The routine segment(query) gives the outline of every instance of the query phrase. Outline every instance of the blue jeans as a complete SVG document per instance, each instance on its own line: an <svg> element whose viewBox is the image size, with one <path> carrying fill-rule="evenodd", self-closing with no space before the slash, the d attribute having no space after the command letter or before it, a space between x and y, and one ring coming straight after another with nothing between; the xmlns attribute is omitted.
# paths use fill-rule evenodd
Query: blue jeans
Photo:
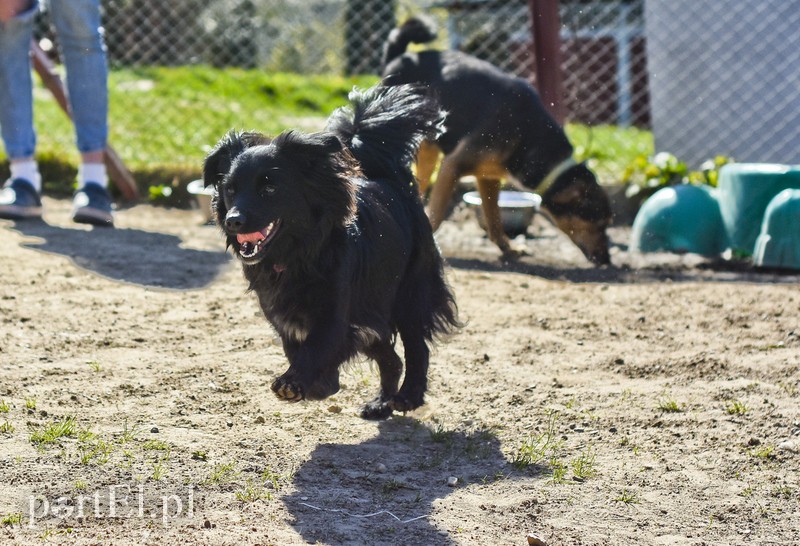
<svg viewBox="0 0 800 546"><path fill-rule="evenodd" d="M108 103L107 62L100 18L100 0L49 0L47 7L60 44L66 70L66 80L78 148L81 153L101 150L106 147L108 131ZM12 159L33 156L36 144L36 135L33 123L33 106L31 64L29 53L38 1L34 0L31 8L5 24L0 23L0 129L8 157Z"/></svg>

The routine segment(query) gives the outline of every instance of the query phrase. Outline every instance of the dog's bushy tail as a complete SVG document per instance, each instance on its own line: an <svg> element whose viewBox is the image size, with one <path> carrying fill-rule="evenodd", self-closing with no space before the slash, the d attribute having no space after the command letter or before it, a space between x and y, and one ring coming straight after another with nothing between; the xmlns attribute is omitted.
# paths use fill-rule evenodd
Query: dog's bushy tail
<svg viewBox="0 0 800 546"><path fill-rule="evenodd" d="M404 53L411 42L416 44L432 42L437 36L437 29L435 24L429 19L419 16L408 19L399 27L392 30L389 35L383 47L381 63L382 70L390 62Z"/></svg>
<svg viewBox="0 0 800 546"><path fill-rule="evenodd" d="M353 90L349 96L351 106L338 109L329 118L327 130L337 135L358 161L365 176L370 179L388 179L406 184L412 181L411 167L422 139L435 139L441 134L445 115L434 98L422 87L413 85L383 86L379 85L366 90Z"/></svg>

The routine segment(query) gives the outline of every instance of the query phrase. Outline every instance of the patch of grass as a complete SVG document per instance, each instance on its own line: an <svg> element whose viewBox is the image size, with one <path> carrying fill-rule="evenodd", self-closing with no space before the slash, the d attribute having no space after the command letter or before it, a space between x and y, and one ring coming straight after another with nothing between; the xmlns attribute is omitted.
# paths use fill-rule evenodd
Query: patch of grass
<svg viewBox="0 0 800 546"><path fill-rule="evenodd" d="M9 421L5 421L1 426L0 424L0 434L10 434L14 432L15 428Z"/></svg>
<svg viewBox="0 0 800 546"><path fill-rule="evenodd" d="M142 449L146 451L164 451L168 452L171 451L171 446L167 443L163 441L155 439L145 441L142 445Z"/></svg>
<svg viewBox="0 0 800 546"><path fill-rule="evenodd" d="M568 468L567 464L554 457L549 461L549 465L551 469L552 473L552 481L555 483L564 483L566 479Z"/></svg>
<svg viewBox="0 0 800 546"><path fill-rule="evenodd" d="M136 439L139 433L138 429L135 425L131 428L128 427L128 422L125 418L123 425L123 429L118 438L118 443L123 444L130 442Z"/></svg>
<svg viewBox="0 0 800 546"><path fill-rule="evenodd" d="M742 415L746 414L749 410L745 403L738 400L731 400L726 404L725 409L726 412L731 415Z"/></svg>
<svg viewBox="0 0 800 546"><path fill-rule="evenodd" d="M223 463L215 465L210 472L208 477L200 483L206 485L227 483L234 480L239 473L235 468L237 463L233 462Z"/></svg>
<svg viewBox="0 0 800 546"><path fill-rule="evenodd" d="M87 490L88 489L88 485L85 481L78 479L73 484L73 489L78 492L83 492Z"/></svg>
<svg viewBox="0 0 800 546"><path fill-rule="evenodd" d="M59 439L66 437L75 437L77 433L77 425L74 417L66 417L61 420L45 425L32 433L30 439L31 443L40 448L50 444L58 442Z"/></svg>
<svg viewBox="0 0 800 546"><path fill-rule="evenodd" d="M25 401L25 408L28 410L34 411L36 408L36 400L33 398L26 398Z"/></svg>
<svg viewBox="0 0 800 546"><path fill-rule="evenodd" d="M678 413L683 411L682 407L678 403L677 401L672 398L668 396L664 396L658 400L658 409L664 412L671 413Z"/></svg>
<svg viewBox="0 0 800 546"><path fill-rule="evenodd" d="M97 439L82 445L78 449L80 463L86 465L94 462L100 465L107 463L114 448L114 445L101 439Z"/></svg>
<svg viewBox="0 0 800 546"><path fill-rule="evenodd" d="M638 495L634 492L627 490L628 489L623 489L619 496L615 497L613 500L617 502L621 502L625 504L639 504L640 502Z"/></svg>
<svg viewBox="0 0 800 546"><path fill-rule="evenodd" d="M261 486L257 484L254 484L248 481L243 488L235 492L235 497L238 501L243 503L250 502L254 502L260 500L272 500L272 494Z"/></svg>
<svg viewBox="0 0 800 546"><path fill-rule="evenodd" d="M574 479L578 481L583 481L589 478L597 475L597 471L595 462L596 458L596 454L590 446L578 456L570 461L570 465L572 469Z"/></svg>
<svg viewBox="0 0 800 546"><path fill-rule="evenodd" d="M194 460L208 461L208 455L206 451L198 450L192 452L191 457Z"/></svg>
<svg viewBox="0 0 800 546"><path fill-rule="evenodd" d="M22 522L23 514L18 512L19 513L4 514L0 519L0 526L9 526L20 525Z"/></svg>
<svg viewBox="0 0 800 546"><path fill-rule="evenodd" d="M0 413L9 413L10 409L9 405L5 402L5 400L0 399Z"/></svg>
<svg viewBox="0 0 800 546"><path fill-rule="evenodd" d="M151 477L154 481L159 481L165 477L168 471L168 469L165 463L167 459L163 458L153 462L152 468Z"/></svg>
<svg viewBox="0 0 800 546"><path fill-rule="evenodd" d="M97 373L101 371L101 366L98 362L94 361L90 361L86 363L93 371Z"/></svg>
<svg viewBox="0 0 800 546"><path fill-rule="evenodd" d="M436 443L442 443L451 447L455 440L456 431L446 429L444 424L437 422L434 428L430 430L430 436L432 441Z"/></svg>
<svg viewBox="0 0 800 546"><path fill-rule="evenodd" d="M775 458L775 447L771 445L763 445L757 447L749 452L754 457L767 460Z"/></svg>
<svg viewBox="0 0 800 546"><path fill-rule="evenodd" d="M544 432L526 439L513 456L512 463L515 467L521 470L533 465L538 464L549 459L553 459L563 443L557 436L556 425L557 414L554 412L548 416L548 423L547 428Z"/></svg>

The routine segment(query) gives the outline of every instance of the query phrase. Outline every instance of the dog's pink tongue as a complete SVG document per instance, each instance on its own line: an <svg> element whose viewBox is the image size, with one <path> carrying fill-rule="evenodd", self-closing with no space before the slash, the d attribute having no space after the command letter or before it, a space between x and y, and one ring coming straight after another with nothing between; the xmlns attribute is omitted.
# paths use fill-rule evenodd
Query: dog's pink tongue
<svg viewBox="0 0 800 546"><path fill-rule="evenodd" d="M241 243L250 242L255 243L263 239L264 239L264 235L260 232L251 232L253 233L241 234L237 234L237 240L241 245Z"/></svg>

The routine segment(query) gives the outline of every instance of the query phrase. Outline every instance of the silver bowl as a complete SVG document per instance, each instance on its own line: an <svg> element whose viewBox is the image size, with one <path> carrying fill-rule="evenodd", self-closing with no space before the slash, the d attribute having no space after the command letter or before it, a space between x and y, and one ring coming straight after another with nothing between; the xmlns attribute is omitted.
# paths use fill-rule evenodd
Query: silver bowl
<svg viewBox="0 0 800 546"><path fill-rule="evenodd" d="M215 190L213 186L205 187L203 179L198 179L187 183L187 192L194 196L201 212L206 223L213 223L213 213L211 209L211 203Z"/></svg>
<svg viewBox="0 0 800 546"><path fill-rule="evenodd" d="M526 232L541 204L541 197L537 193L517 191L500 191L498 202L503 230L511 238ZM463 201L475 210L479 224L485 230L481 208L481 198L478 191L464 193Z"/></svg>

